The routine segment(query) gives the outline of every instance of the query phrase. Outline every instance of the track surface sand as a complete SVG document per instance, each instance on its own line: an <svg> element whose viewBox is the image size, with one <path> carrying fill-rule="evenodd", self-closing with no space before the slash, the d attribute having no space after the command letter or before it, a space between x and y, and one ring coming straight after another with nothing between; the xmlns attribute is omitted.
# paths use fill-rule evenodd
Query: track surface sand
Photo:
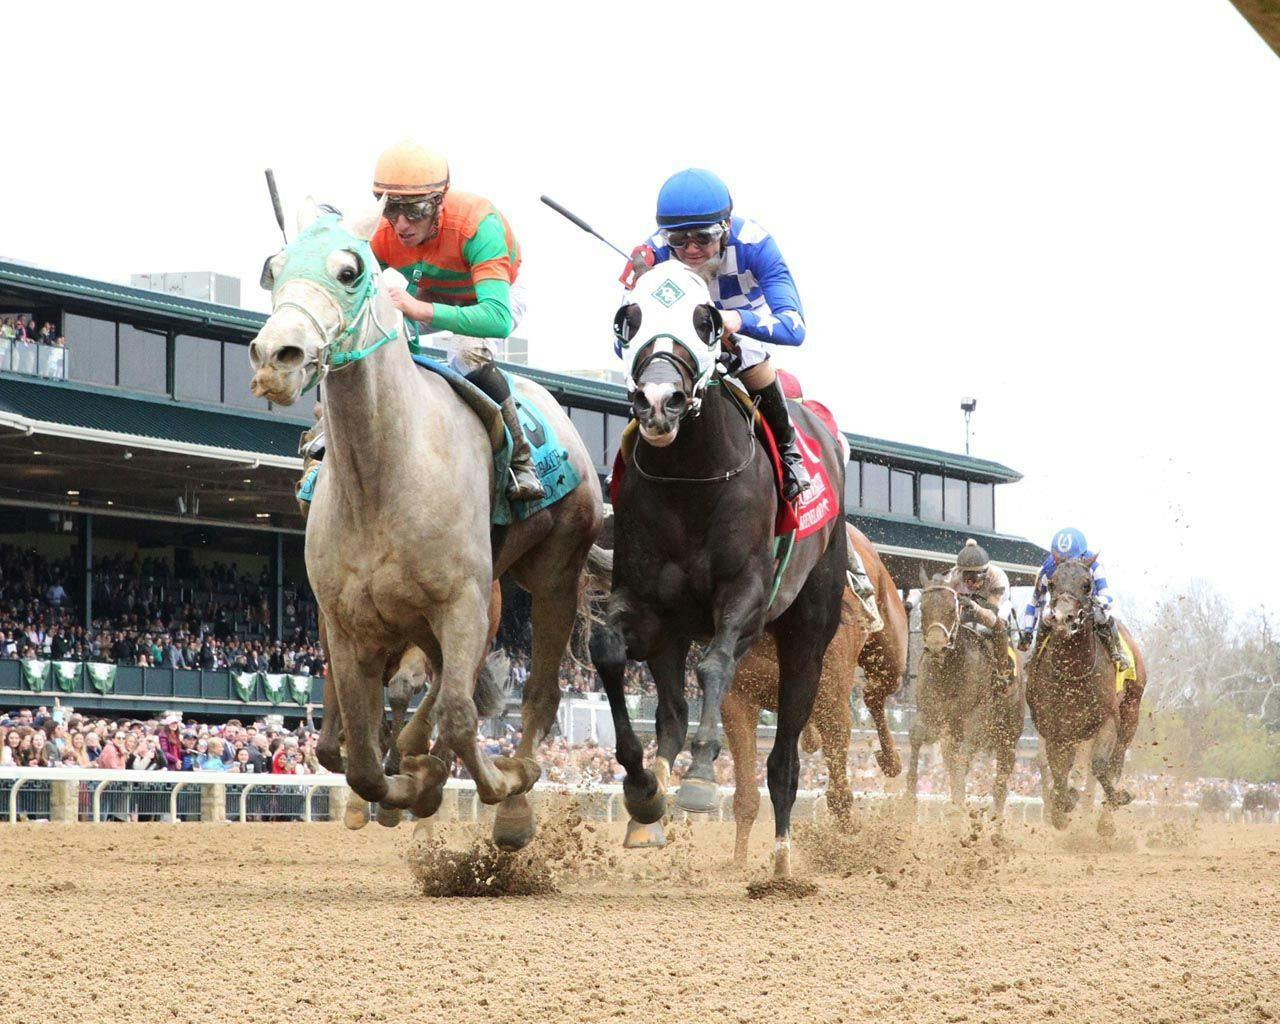
<svg viewBox="0 0 1280 1024"><path fill-rule="evenodd" d="M757 825L754 864L745 872L726 867L732 824L673 825L674 840L665 850L623 852L615 826L556 826L564 811L548 809L538 854L554 864L535 879L558 887L551 895L493 898L428 898L407 863L411 828L348 833L336 824L0 826L0 863L6 866L0 913L8 925L0 950L0 1021L98 1020L385 1021L773 1021L1027 1021L1151 1022L1280 1020L1280 829L1269 825L1138 825L1120 816L1118 838L1104 844L1083 823L1064 835L1012 824L1003 843L975 819L916 826L877 812L853 839L810 830L801 874L817 892L747 898L748 882L763 880L769 828ZM454 825L442 835L457 848L477 826ZM419 874L442 870L439 850L418 864ZM519 880L530 862L497 869ZM485 877L477 885L509 885L512 879Z"/></svg>

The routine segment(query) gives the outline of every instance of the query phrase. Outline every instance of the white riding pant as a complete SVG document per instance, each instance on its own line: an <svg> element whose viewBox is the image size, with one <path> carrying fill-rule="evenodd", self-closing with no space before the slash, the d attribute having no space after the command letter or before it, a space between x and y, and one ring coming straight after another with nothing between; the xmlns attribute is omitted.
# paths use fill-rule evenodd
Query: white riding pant
<svg viewBox="0 0 1280 1024"><path fill-rule="evenodd" d="M734 340L741 363L739 372L746 371L770 358L770 348L765 342L740 334L734 335Z"/></svg>
<svg viewBox="0 0 1280 1024"><path fill-rule="evenodd" d="M446 342L447 362L456 372L465 375L496 359L498 344L506 339L492 338L481 338L452 334ZM524 285L518 281L510 286L509 301L513 333L520 324L527 310L528 294Z"/></svg>

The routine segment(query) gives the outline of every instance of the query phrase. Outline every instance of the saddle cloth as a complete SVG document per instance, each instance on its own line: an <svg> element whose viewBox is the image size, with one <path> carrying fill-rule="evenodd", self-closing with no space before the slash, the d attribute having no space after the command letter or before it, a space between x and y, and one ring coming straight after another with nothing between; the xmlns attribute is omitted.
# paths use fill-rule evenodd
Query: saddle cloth
<svg viewBox="0 0 1280 1024"><path fill-rule="evenodd" d="M1123 694L1128 681L1137 682L1136 660L1132 648L1122 632L1120 638L1121 645L1129 660L1130 667L1124 671L1117 668L1115 688L1117 694Z"/></svg>
<svg viewBox="0 0 1280 1024"><path fill-rule="evenodd" d="M498 405L471 382L447 365L416 353L413 360L421 369L441 376L477 416L485 429L492 447L495 473L495 491L490 497L492 524L502 526L525 520L537 512L554 504L577 487L581 480L554 428L534 405L520 401L513 378L503 370L512 394L516 396L518 418L531 450L534 465L545 492L544 498L531 502L512 502L505 496L511 453L511 438L503 421ZM297 488L298 501L311 502L322 463L317 463L306 471Z"/></svg>

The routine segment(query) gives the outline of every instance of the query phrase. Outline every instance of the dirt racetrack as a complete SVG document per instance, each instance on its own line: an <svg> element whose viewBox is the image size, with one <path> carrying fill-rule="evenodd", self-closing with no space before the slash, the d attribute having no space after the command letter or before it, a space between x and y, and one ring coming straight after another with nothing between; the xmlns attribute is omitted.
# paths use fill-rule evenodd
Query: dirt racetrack
<svg viewBox="0 0 1280 1024"><path fill-rule="evenodd" d="M545 895L468 898L427 897L405 861L412 828L345 831L338 824L0 826L0 914L7 925L0 946L0 1020L45 1024L50 1020L188 1021L716 1021L1015 1021L1148 1022L1280 1020L1280 827L1135 823L1120 814L1118 838L1104 843L1082 825L1063 835L1012 824L1002 842L977 817L913 827L887 812L864 812L865 828L851 839L810 827L803 844L815 893L803 898L747 898L747 882L763 878L768 826L756 825L756 863L745 873L726 868L732 824L673 825L674 841L662 851L623 852L613 826L546 826L534 852L493 870L439 850L415 860L429 887L556 888ZM477 826L454 825L448 839L463 846Z"/></svg>

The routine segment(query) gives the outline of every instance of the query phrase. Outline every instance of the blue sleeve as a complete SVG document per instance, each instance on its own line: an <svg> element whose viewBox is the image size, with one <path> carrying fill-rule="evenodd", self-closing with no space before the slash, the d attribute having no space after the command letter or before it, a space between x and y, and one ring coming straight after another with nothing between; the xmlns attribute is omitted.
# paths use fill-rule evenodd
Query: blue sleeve
<svg viewBox="0 0 1280 1024"><path fill-rule="evenodd" d="M743 247L747 256L747 267L756 279L764 295L767 311L738 310L743 318L741 333L761 341L782 345L797 346L805 341L806 331L799 296L789 268L772 236L767 234L759 243Z"/></svg>

